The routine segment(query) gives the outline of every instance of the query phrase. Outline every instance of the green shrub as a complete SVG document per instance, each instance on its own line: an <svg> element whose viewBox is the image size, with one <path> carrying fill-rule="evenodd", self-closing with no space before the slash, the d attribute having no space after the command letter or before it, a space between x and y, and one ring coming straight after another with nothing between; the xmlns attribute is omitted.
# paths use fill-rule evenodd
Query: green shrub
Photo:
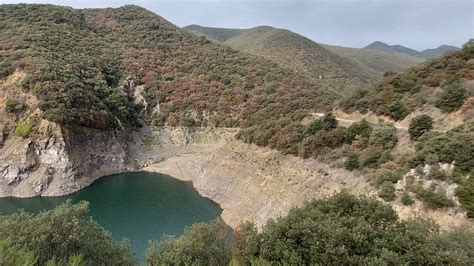
<svg viewBox="0 0 474 266"><path fill-rule="evenodd" d="M259 253L260 253L261 237L256 227L253 223L247 222L241 224L233 233L234 239L233 256L241 263L247 265L251 262L253 257L258 257Z"/></svg>
<svg viewBox="0 0 474 266"><path fill-rule="evenodd" d="M458 110L463 104L466 98L467 98L465 89L461 87L462 86L458 83L453 83L448 85L443 88L443 93L437 101L436 103L436 107L440 108L442 111L447 112L452 112Z"/></svg>
<svg viewBox="0 0 474 266"><path fill-rule="evenodd" d="M373 130L371 125L369 124L367 120L364 119L360 121L352 124L347 128L345 136L345 142L349 144L351 144L356 138L358 135L364 142L368 142L370 135L372 131Z"/></svg>
<svg viewBox="0 0 474 266"><path fill-rule="evenodd" d="M262 231L260 257L274 265L420 265L443 264L469 264L471 252L469 246L470 241L458 241L459 245L449 245L453 240L441 241L439 232L433 224L420 220L399 220L395 211L389 206L375 199L354 196L343 192L328 198L310 201L300 208L294 208L284 217L269 221Z"/></svg>
<svg viewBox="0 0 474 266"><path fill-rule="evenodd" d="M15 136L25 138L29 137L32 132L32 131L34 124L32 121L33 120L25 120L17 123L14 133Z"/></svg>
<svg viewBox="0 0 474 266"><path fill-rule="evenodd" d="M420 200L424 202L427 207L433 209L448 207L450 207L454 205L455 204L451 201L453 200L448 199L446 195L446 191L439 189L436 192L434 189L430 188L426 189L420 186L419 186L415 188L415 192L417 196Z"/></svg>
<svg viewBox="0 0 474 266"><path fill-rule="evenodd" d="M420 115L418 116L413 118L410 122L408 131L410 135L411 139L415 140L419 138L420 136L429 131L433 128L433 121L431 117L427 115Z"/></svg>
<svg viewBox="0 0 474 266"><path fill-rule="evenodd" d="M18 102L14 100L9 99L11 98L7 98L5 102L5 105L4 110L9 113L13 113L18 110L21 109L23 109L19 102Z"/></svg>
<svg viewBox="0 0 474 266"><path fill-rule="evenodd" d="M389 182L386 182L382 184L380 189L378 193L378 196L388 202L394 200L396 196L395 195L395 188L393 183Z"/></svg>
<svg viewBox="0 0 474 266"><path fill-rule="evenodd" d="M394 184L398 182L402 177L398 172L390 170L379 170L377 174L376 185L381 185L386 183L390 183Z"/></svg>
<svg viewBox="0 0 474 266"><path fill-rule="evenodd" d="M404 193L401 198L401 203L406 206L410 206L414 204L415 202L412 198L408 193Z"/></svg>
<svg viewBox="0 0 474 266"><path fill-rule="evenodd" d="M80 254L84 260L89 264L96 265L128 265L134 263L132 252L127 242L115 242L109 233L89 216L89 208L87 202L82 202L74 205L69 201L61 205L50 211L45 211L35 215L22 212L6 216L0 216L0 239L7 239L11 244L17 248L25 248L33 252L37 256L39 265L43 265L46 262L54 258L64 262L70 257Z"/></svg>
<svg viewBox="0 0 474 266"><path fill-rule="evenodd" d="M467 211L467 216L471 218L474 218L474 179L471 174L459 187L458 186L456 193L462 208Z"/></svg>
<svg viewBox="0 0 474 266"><path fill-rule="evenodd" d="M352 171L359 168L360 164L359 163L359 154L355 153L350 153L352 154L349 154L344 164L344 166L347 170Z"/></svg>
<svg viewBox="0 0 474 266"><path fill-rule="evenodd" d="M447 163L454 163L457 168L462 172L466 173L474 169L474 156L472 156L472 152L474 149L474 138L473 129L471 124L466 124L465 126L443 133L425 137L426 134L419 139L420 143L417 147L416 153L409 161L409 167L412 168L424 163L429 156L436 156L440 162Z"/></svg>
<svg viewBox="0 0 474 266"><path fill-rule="evenodd" d="M435 165L436 166L432 166L430 170L428 176L427 174L427 179L439 180L444 181L447 179L447 175L439 166Z"/></svg>
<svg viewBox="0 0 474 266"><path fill-rule="evenodd" d="M0 265L36 265L37 258L33 252L29 251L24 248L19 248L6 241L0 240Z"/></svg>
<svg viewBox="0 0 474 266"><path fill-rule="evenodd" d="M146 256L145 260L148 265L228 265L231 258L231 249L227 234L227 227L221 220L217 220L211 223L199 223L185 229L184 234L180 237L168 236L163 239L159 243L151 242L146 252Z"/></svg>
<svg viewBox="0 0 474 266"><path fill-rule="evenodd" d="M381 147L385 149L390 149L394 148L398 141L398 138L396 134L396 128L391 124L384 124L379 127L375 128L372 132L369 139L369 144L373 146L376 146Z"/></svg>

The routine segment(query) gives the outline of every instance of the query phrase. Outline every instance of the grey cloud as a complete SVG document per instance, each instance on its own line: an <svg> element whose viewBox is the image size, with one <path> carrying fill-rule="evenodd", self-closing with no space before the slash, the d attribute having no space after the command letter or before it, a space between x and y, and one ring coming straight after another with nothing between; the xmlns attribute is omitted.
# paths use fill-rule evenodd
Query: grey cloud
<svg viewBox="0 0 474 266"><path fill-rule="evenodd" d="M261 25L268 25L291 30L304 35L318 42L354 47L361 47L378 40L392 44L400 44L419 50L436 47L442 44L447 44L459 46L470 38L474 37L474 2L470 0L378 0L349 0L329 1L279 0L275 1L263 0L229 0L196 0L132 1L91 0L55 1L18 1L2 0L0 3L31 2L38 2L72 6L80 8L91 7L115 7L130 3L137 4L153 11L179 26L185 26L189 24L198 24L206 26L222 27L245 28Z"/></svg>

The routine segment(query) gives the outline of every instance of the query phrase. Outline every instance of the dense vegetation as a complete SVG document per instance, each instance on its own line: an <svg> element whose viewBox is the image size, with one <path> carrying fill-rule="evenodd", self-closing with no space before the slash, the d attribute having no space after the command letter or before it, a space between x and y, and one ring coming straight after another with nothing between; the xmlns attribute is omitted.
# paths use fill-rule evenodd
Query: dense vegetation
<svg viewBox="0 0 474 266"><path fill-rule="evenodd" d="M333 52L334 53L352 60L369 68L376 71L382 75L386 72L398 72L402 71L419 63L423 62L423 59L399 53L397 54L380 51L371 49L359 48L352 48L329 45L323 45L323 47Z"/></svg>
<svg viewBox="0 0 474 266"><path fill-rule="evenodd" d="M184 28L191 32L205 36L212 40L216 40L234 49L270 59L285 66L289 66L311 78L319 84L327 86L332 86L329 84L337 84L337 88L336 93L351 91L351 89L364 87L379 77L375 71L346 58L338 55L328 50L311 40L300 35L287 30L264 26L243 30L225 29L193 26ZM221 41L218 39L225 39Z"/></svg>
<svg viewBox="0 0 474 266"><path fill-rule="evenodd" d="M417 265L440 264L468 265L473 263L474 232L466 230L448 233L439 231L433 223L421 220L413 220L401 221L394 210L374 199L362 197L358 198L343 192L328 198L308 202L301 208L293 208L286 217L269 221L260 234L251 223L243 223L239 229L234 230L233 265L318 265L322 264L383 265L391 265L412 264ZM154 244L149 248L147 262L153 265L191 263L221 265L227 265L231 260L228 250L230 246L225 247L225 230L216 228L219 222L208 224L199 224L188 229L184 235L171 243L179 243L178 247L173 247L167 238L158 245ZM185 260L187 254L193 254L198 257L193 260ZM203 252L201 247L208 247L207 251Z"/></svg>
<svg viewBox="0 0 474 266"><path fill-rule="evenodd" d="M150 123L157 125L202 125L233 126L252 125L259 122L288 115L292 119L302 119L295 113L313 110L326 110L331 108L332 94L327 86L321 86L302 75L264 59L247 55L188 33L176 27L155 14L135 6L127 6L115 9L95 9L79 10L49 5L1 5L0 10L0 70L0 78L4 78L16 71L24 71L29 75L23 81L23 90L32 92L40 101L39 107L47 119L63 124L105 129L137 126L139 114ZM145 86L142 95L147 101L147 109L135 103L132 84ZM159 103L159 112L152 112Z"/></svg>
<svg viewBox="0 0 474 266"><path fill-rule="evenodd" d="M259 233L252 223L244 223L233 232L233 242L229 235L230 231L222 221L218 220L208 223L195 224L185 230L181 237L165 236L160 242L150 241L145 260L146 265L230 265L245 265L296 264L301 265L330 264L415 264L419 265L434 264L471 265L474 261L474 234L472 230L460 228L451 232L441 232L432 222L421 220L400 220L394 210L389 206L375 199L354 196L346 192L341 192L330 197L311 201L300 208L291 209L287 216L269 221ZM0 263L7 265L129 265L137 264L127 242L114 242L109 233L101 227L89 216L87 203L72 204L68 202L53 210L40 213L35 215L22 212L6 216L0 216Z"/></svg>
<svg viewBox="0 0 474 266"><path fill-rule="evenodd" d="M133 255L127 241L119 242L113 241L110 233L95 222L89 215L88 204L84 202L73 205L68 202L51 211L47 211L34 215L21 211L15 214L6 216L0 216L0 254L4 260L0 262L10 265L32 265L28 262L36 261L40 266L49 261L51 263L55 262L60 264L70 261L82 261L94 265L129 265L134 263Z"/></svg>
<svg viewBox="0 0 474 266"><path fill-rule="evenodd" d="M397 120L403 119L410 113L416 109L426 104L438 107L445 112L450 112L458 110L469 96L472 96L473 91L468 91L464 85L464 81L474 79L474 64L471 62L474 57L474 47L470 46L466 46L460 51L451 53L439 58L434 59L420 65L412 68L399 74L387 73L381 82L379 82L373 89L359 91L342 101L341 106L347 111L353 111L357 110L363 112L370 110L374 112L378 115L385 115ZM438 87L442 89L435 89Z"/></svg>

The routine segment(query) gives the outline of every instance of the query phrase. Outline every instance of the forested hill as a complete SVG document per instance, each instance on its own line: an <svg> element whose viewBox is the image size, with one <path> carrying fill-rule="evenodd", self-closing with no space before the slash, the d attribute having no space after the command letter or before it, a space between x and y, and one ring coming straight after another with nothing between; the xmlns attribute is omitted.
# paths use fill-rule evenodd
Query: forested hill
<svg viewBox="0 0 474 266"><path fill-rule="evenodd" d="M118 128L137 125L139 115L152 124L186 125L203 125L210 123L219 126L247 126L272 118L287 117L293 120L300 120L308 110L327 110L331 108L335 93L333 88L268 60L239 52L184 31L155 14L137 6L126 6L119 8L77 10L72 8L49 5L18 5L0 5L0 79L7 80L16 74L27 74L20 85L23 91L34 95L40 103L24 108L6 108L16 112L19 117L27 118L37 106L46 119L65 125L72 125L103 129ZM4 106L14 106L20 101L13 94L2 100ZM137 104L137 97L142 99L141 104ZM141 92L135 89L141 85Z"/></svg>
<svg viewBox="0 0 474 266"><path fill-rule="evenodd" d="M335 84L340 87L339 92L346 92L352 89L358 89L366 86L379 78L379 73L363 65L332 52L311 40L303 36L285 29L280 29L268 26L261 26L249 29L235 29L215 28L192 25L183 28L192 33L193 33L227 45L234 49L270 59L283 65L291 67L314 79L320 79L330 84Z"/></svg>
<svg viewBox="0 0 474 266"><path fill-rule="evenodd" d="M378 115L385 115L397 120L403 119L410 113L424 106L434 106L446 113L457 111L468 101L469 97L474 96L474 92L472 80L474 80L474 47L471 43L467 43L461 51L453 52L449 53L442 57L436 58L411 68L398 74L392 73L387 73L383 79L375 86L368 90L361 90L350 96L341 105L348 111L358 110L362 112L369 110L373 111ZM467 105L465 111L472 110L472 106Z"/></svg>

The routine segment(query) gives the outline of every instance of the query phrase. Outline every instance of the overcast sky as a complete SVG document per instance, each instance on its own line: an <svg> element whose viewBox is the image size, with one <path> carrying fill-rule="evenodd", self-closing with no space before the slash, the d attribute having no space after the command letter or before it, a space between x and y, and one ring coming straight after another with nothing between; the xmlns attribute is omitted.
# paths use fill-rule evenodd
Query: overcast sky
<svg viewBox="0 0 474 266"><path fill-rule="evenodd" d="M280 28L285 28L304 35L317 42L353 47L362 47L377 40L392 44L399 44L419 50L437 47L442 44L460 46L470 38L474 38L474 0L272 0L164 0L152 1L148 0L136 1L89 0L23 1L0 0L1 4L26 2L49 3L72 6L77 8L96 7L116 7L126 4L136 4L151 10L175 24L182 27L191 24L218 27L247 28L262 25L268 25Z"/></svg>

